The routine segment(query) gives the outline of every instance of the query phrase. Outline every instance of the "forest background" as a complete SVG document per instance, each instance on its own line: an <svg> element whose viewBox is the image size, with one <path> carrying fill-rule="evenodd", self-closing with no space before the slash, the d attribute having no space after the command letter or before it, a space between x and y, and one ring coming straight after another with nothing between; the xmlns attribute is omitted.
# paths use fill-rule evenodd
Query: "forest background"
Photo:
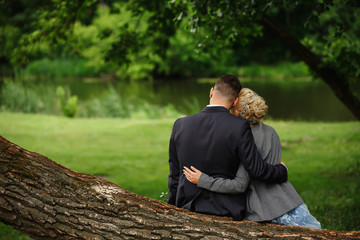
<svg viewBox="0 0 360 240"><path fill-rule="evenodd" d="M200 111L208 101L208 90L223 72L239 76L243 85L254 89L267 100L270 106L268 121L278 131L283 143L284 157L295 174L290 179L315 216L319 218L325 228L343 230L359 230L359 210L360 152L356 147L360 142L359 110L360 36L359 1L341 1L319 0L314 2L302 1L118 1L112 0L64 1L58 0L48 1L2 0L0 4L0 76L1 135L22 146L45 155L66 166L79 171L102 176L134 192L154 198L162 199L161 192L166 192L166 177L168 173L166 158L167 143L173 121L178 117ZM89 140L85 137L91 134L111 148L110 155L99 149L86 149ZM10 237L26 238L2 224L0 230L3 239ZM154 168L149 166L161 166L155 177L147 170ZM138 174L143 174L151 186L138 179ZM119 144L129 144L128 150L119 151ZM111 168L99 167L105 158ZM83 142L71 147L61 142ZM156 126L151 130L143 129L144 125ZM143 146L141 151L135 150L138 145ZM136 167L145 170L138 173Z"/></svg>

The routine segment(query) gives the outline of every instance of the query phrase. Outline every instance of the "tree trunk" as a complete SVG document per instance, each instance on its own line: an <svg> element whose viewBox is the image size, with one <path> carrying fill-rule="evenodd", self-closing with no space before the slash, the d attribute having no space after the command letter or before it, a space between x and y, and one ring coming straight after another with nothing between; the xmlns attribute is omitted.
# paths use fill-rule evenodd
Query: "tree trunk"
<svg viewBox="0 0 360 240"><path fill-rule="evenodd" d="M338 99L349 109L358 120L360 120L360 99L353 94L347 81L339 76L335 70L329 67L322 66L322 62L320 57L311 52L310 50L300 43L298 39L293 36L284 28L280 25L273 19L267 15L263 15L263 17L260 22L263 26L270 29L297 55L308 65L310 69L316 73L331 89L335 94Z"/></svg>
<svg viewBox="0 0 360 240"><path fill-rule="evenodd" d="M360 239L360 231L352 232L317 230L269 224L260 224L248 221L236 222L228 218L199 214L175 207L162 202L134 194L114 184L95 176L81 173L68 169L39 154L28 151L8 141L0 136L0 220L8 224L35 239L210 239L248 239L261 238L284 239Z"/></svg>

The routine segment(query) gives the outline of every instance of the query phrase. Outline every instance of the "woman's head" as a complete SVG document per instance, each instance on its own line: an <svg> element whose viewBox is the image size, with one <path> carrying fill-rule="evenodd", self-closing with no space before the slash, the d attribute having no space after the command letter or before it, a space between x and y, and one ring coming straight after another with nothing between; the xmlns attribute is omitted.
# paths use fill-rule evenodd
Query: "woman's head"
<svg viewBox="0 0 360 240"><path fill-rule="evenodd" d="M235 107L231 108L231 113L237 116L247 120L251 122L249 123L256 124L262 122L263 119L266 114L268 107L266 104L264 99L249 88L242 88L239 94L239 100Z"/></svg>

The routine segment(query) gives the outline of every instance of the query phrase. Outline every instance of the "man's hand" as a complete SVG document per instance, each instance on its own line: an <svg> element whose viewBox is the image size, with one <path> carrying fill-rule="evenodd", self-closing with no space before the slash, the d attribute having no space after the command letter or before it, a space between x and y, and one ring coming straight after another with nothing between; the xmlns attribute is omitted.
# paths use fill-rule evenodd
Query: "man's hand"
<svg viewBox="0 0 360 240"><path fill-rule="evenodd" d="M183 171L188 181L189 181L194 184L197 184L202 173L201 171L192 166L191 165L191 170L185 166Z"/></svg>

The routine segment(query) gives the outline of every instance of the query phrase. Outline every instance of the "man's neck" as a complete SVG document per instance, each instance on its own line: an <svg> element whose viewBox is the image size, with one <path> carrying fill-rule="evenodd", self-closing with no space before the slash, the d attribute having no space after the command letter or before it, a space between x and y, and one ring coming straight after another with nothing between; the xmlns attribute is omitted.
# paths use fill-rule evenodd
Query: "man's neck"
<svg viewBox="0 0 360 240"><path fill-rule="evenodd" d="M231 105L230 107L229 104L225 103L222 101L217 101L217 100L212 98L211 100L210 98L210 102L209 105L211 106L213 105L218 106L222 106L228 109L230 109Z"/></svg>

